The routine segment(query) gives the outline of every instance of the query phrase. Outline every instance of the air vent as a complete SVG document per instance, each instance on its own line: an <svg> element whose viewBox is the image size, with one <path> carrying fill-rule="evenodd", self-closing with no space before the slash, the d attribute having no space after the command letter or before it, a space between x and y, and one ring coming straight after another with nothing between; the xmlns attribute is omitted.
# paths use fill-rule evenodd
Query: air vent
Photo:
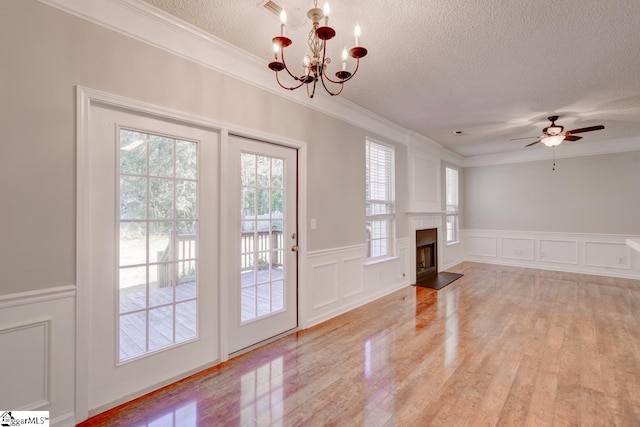
<svg viewBox="0 0 640 427"><path fill-rule="evenodd" d="M271 0L267 0L263 5L264 8L275 15L279 17L280 14L283 8L276 3Z"/></svg>
<svg viewBox="0 0 640 427"><path fill-rule="evenodd" d="M290 4L295 2L284 0L280 0L281 5L272 0L261 0L256 2L256 5L259 9L264 11L277 24L273 26L274 30L279 30L280 13L284 9L286 9L288 17L287 26L288 29L299 29L308 26L306 11L302 5L297 5Z"/></svg>

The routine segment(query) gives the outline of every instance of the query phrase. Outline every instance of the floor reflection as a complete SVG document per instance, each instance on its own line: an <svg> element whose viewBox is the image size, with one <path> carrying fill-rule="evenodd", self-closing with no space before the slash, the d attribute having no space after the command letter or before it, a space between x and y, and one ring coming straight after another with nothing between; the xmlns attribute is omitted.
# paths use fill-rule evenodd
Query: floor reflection
<svg viewBox="0 0 640 427"><path fill-rule="evenodd" d="M135 427L198 427L198 405L196 400L180 406L173 410L162 413L150 421L137 424L135 424Z"/></svg>
<svg viewBox="0 0 640 427"><path fill-rule="evenodd" d="M393 362L391 358L391 352L395 343L395 338L393 334L385 330L365 340L363 348L364 382L365 403L364 411L364 426L380 425L390 418L394 412L394 381Z"/></svg>
<svg viewBox="0 0 640 427"><path fill-rule="evenodd" d="M284 364L282 355L242 375L240 379L241 391L241 412L240 419L241 425L253 425L257 420L259 425L271 425L276 421L281 419L283 415L282 410L282 404L284 391L283 384Z"/></svg>
<svg viewBox="0 0 640 427"><path fill-rule="evenodd" d="M446 318L445 325L445 351L444 366L448 367L457 359L459 339L459 327L458 308L460 292L460 288L455 288L446 293L444 298L445 302L445 314Z"/></svg>

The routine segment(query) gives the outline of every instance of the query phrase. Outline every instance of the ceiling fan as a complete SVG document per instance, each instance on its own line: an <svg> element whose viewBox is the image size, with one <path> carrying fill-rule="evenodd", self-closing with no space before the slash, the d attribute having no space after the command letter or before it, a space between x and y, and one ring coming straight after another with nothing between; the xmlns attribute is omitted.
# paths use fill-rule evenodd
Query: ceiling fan
<svg viewBox="0 0 640 427"><path fill-rule="evenodd" d="M537 140L524 146L527 147L543 142L547 147L556 147L564 141L574 142L583 138L580 136L576 136L575 134L605 129L603 125L592 126L565 131L563 126L556 125L555 122L560 117L556 116L549 116L547 120L551 121L551 125L543 129L543 136L538 137L516 138L517 139L537 138Z"/></svg>

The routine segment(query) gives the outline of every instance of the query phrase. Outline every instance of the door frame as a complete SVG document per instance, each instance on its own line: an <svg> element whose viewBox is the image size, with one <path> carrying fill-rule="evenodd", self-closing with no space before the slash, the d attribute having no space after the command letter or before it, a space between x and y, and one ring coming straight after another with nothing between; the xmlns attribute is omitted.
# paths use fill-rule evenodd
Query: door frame
<svg viewBox="0 0 640 427"><path fill-rule="evenodd" d="M297 210L298 232L298 273L297 294L298 328L303 329L306 325L307 314L304 309L306 300L307 206L307 146L306 142L211 119L207 117L180 111L81 86L76 86L76 288L75 415L76 423L88 419L89 355L89 297L88 286L91 281L91 270L88 256L92 243L92 231L88 220L90 195L89 180L89 118L92 105L104 105L154 117L163 120L171 120L187 126L201 127L220 133L219 206L219 233L221 246L231 238L229 229L221 226L229 211L227 186L228 178L229 134L245 137L296 149L298 156L298 187ZM228 288L220 285L229 273L228 263L229 255L219 246L219 271L217 275L219 355L212 355L215 364L228 360ZM132 399L150 391L150 390L134 391L126 399ZM194 373L186 372L170 381L176 381Z"/></svg>

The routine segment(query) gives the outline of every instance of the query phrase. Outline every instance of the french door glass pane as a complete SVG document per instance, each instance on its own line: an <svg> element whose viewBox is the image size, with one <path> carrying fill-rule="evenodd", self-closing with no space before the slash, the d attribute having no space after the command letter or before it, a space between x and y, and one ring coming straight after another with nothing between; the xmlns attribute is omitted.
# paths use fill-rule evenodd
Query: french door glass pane
<svg viewBox="0 0 640 427"><path fill-rule="evenodd" d="M249 153L241 153L241 250L241 287L241 322L250 321L284 309L284 276L283 272L284 248L283 230L284 220L283 205L286 190L283 186L284 180L284 159Z"/></svg>
<svg viewBox="0 0 640 427"><path fill-rule="evenodd" d="M119 145L120 184L119 245L119 361L125 361L197 337L197 213L198 163L196 143L138 131L121 129Z"/></svg>

